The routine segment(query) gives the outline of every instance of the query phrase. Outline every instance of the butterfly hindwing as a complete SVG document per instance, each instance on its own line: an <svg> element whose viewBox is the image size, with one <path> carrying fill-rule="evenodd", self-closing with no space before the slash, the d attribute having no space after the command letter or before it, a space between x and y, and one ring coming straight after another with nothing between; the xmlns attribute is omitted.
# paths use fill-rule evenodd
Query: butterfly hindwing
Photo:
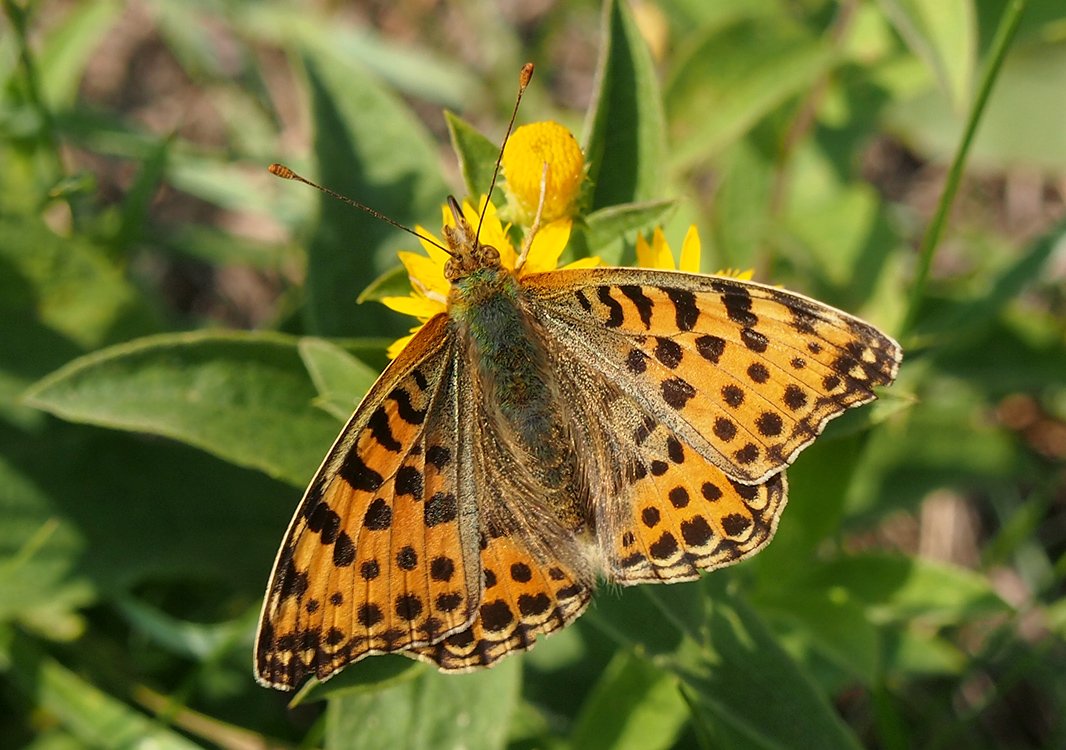
<svg viewBox="0 0 1066 750"><path fill-rule="evenodd" d="M624 584L694 580L700 570L710 570L737 562L757 552L771 540L788 495L784 470L757 484L740 484L662 426L647 418L637 429L625 472L627 486L620 513L607 519L601 541L611 566L610 579Z"/></svg>
<svg viewBox="0 0 1066 750"><path fill-rule="evenodd" d="M626 585L648 582L674 582L695 579L700 570L709 570L735 563L757 552L771 539L786 499L787 489L783 470L756 484L738 483L668 428L617 383L601 379L594 391L585 385L597 378L590 365L566 349L558 350L555 365L563 395L583 429L579 442L590 447L585 453L590 471L590 499L606 580Z"/></svg>
<svg viewBox="0 0 1066 750"><path fill-rule="evenodd" d="M454 340L444 315L430 321L372 387L341 434L308 489L279 552L261 618L256 653L256 672L261 682L284 689L294 688L309 673L324 679L342 667L370 653L392 652L433 643L469 626L481 595L476 516L464 508L455 450L458 415L453 368L457 367ZM472 524L460 524L462 517L475 519Z"/></svg>
<svg viewBox="0 0 1066 750"><path fill-rule="evenodd" d="M510 652L530 649L539 637L562 628L579 616L587 606L592 591L578 581L576 574L560 561L545 561L532 554L516 535L484 536L481 558L484 575L483 601L470 627L453 634L433 645L411 648L410 653L417 658L434 663L444 672L461 672L490 666Z"/></svg>
<svg viewBox="0 0 1066 750"><path fill-rule="evenodd" d="M623 384L660 423L741 483L759 483L780 470L820 433L828 421L852 407L874 399L873 388L893 381L902 354L897 343L872 326L836 309L794 293L736 279L645 269L594 268L563 270L531 276L523 284L534 308L562 344L590 362L602 376Z"/></svg>
<svg viewBox="0 0 1066 750"><path fill-rule="evenodd" d="M533 457L515 448L512 439L492 413L494 403L472 362L455 372L456 389L467 396L458 403L461 428L458 441L459 458L468 474L461 484L476 501L483 597L471 625L432 645L410 648L409 655L435 664L443 671L467 671L491 665L509 653L532 648L538 637L559 630L581 614L588 602L595 578L577 535L578 528L570 527L549 507L551 491L539 483L536 468L527 464Z"/></svg>

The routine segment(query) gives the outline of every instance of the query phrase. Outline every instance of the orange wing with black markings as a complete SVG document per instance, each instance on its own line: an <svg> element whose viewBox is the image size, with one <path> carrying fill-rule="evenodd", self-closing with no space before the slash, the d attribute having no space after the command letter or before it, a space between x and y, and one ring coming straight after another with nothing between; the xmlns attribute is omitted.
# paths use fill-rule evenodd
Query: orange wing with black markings
<svg viewBox="0 0 1066 750"><path fill-rule="evenodd" d="M278 553L260 622L255 655L256 676L263 684L289 690L312 674L323 680L344 666L371 653L393 652L431 644L470 626L480 601L481 574L476 523L460 523L460 517L470 517L470 509L461 506L475 500L460 492L455 449L458 409L452 369L458 366L453 336L444 315L430 321L376 382L342 432L306 492Z"/></svg>
<svg viewBox="0 0 1066 750"><path fill-rule="evenodd" d="M523 280L538 317L548 325L555 341L633 395L648 413L725 472L742 483L759 483L785 467L822 431L827 422L850 408L875 399L874 388L893 382L902 356L899 344L869 324L829 306L788 291L736 279L668 271L622 268L558 270Z"/></svg>

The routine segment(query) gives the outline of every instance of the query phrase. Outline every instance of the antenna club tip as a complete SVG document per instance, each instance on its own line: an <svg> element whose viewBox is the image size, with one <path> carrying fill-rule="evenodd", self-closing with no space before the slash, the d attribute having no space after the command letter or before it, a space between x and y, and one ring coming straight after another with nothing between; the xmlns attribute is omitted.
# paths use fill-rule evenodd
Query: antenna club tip
<svg viewBox="0 0 1066 750"><path fill-rule="evenodd" d="M277 163L273 163L268 167L268 171L272 174L283 179L293 179L296 177L296 173L288 167L282 164Z"/></svg>
<svg viewBox="0 0 1066 750"><path fill-rule="evenodd" d="M520 88L525 89L528 85L533 75L534 69L534 64L531 62L527 62L522 68L520 74Z"/></svg>

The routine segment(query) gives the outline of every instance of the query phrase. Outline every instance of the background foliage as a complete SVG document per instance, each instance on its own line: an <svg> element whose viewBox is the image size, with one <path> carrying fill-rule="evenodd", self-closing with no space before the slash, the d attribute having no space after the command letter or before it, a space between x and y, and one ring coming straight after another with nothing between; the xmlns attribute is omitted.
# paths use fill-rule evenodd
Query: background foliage
<svg viewBox="0 0 1066 750"><path fill-rule="evenodd" d="M3 2L0 48L0 743L6 747L405 747L1066 747L1066 481L1066 222L1066 11L1059 0L844 0L500 4L227 2ZM478 129L498 140L521 62L539 64L520 120L558 119L579 134L592 163L588 223L572 249L631 262L634 232L661 221L674 244L693 221L703 230L705 271L738 266L866 317L899 336L908 355L898 383L877 405L839 423L788 472L793 490L776 541L754 560L687 585L603 591L576 625L486 673L450 678L396 656L368 659L297 701L254 685L249 667L252 632L274 551L304 484L407 322L355 297L376 278L394 285L395 250L413 243L384 224L265 174L264 165L281 159L404 223L437 226L442 197L484 183L487 149ZM945 186L960 191L949 221L941 221ZM958 159L967 125L979 125L967 160ZM974 107L994 81L986 109Z"/></svg>

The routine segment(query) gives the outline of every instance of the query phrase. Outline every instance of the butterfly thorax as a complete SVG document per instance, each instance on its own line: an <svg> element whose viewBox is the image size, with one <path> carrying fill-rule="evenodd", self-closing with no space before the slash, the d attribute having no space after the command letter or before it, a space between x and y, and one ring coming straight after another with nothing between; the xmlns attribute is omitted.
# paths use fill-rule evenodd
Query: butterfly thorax
<svg viewBox="0 0 1066 750"><path fill-rule="evenodd" d="M480 269L453 281L449 299L449 315L464 346L466 359L477 380L480 402L487 407L485 415L512 465L506 470L520 475L519 482L546 490L548 502L564 524L574 530L586 524L576 496L581 485L573 444L560 417L559 389L552 372L542 336L524 309L521 286L511 270L497 267Z"/></svg>

